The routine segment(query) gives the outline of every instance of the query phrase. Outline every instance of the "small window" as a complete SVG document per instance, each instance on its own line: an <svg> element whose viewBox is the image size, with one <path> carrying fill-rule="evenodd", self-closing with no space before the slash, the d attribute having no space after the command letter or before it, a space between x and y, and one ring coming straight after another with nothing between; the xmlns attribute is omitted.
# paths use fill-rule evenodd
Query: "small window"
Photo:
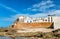
<svg viewBox="0 0 60 39"><path fill-rule="evenodd" d="M32 22L31 20L30 23Z"/></svg>
<svg viewBox="0 0 60 39"><path fill-rule="evenodd" d="M32 20L35 22L36 22L36 20Z"/></svg>
<svg viewBox="0 0 60 39"><path fill-rule="evenodd" d="M26 22L29 23L29 21Z"/></svg>
<svg viewBox="0 0 60 39"><path fill-rule="evenodd" d="M47 20L48 19L44 20L47 21Z"/></svg>
<svg viewBox="0 0 60 39"><path fill-rule="evenodd" d="M19 19L15 20L18 21L19 21Z"/></svg>
<svg viewBox="0 0 60 39"><path fill-rule="evenodd" d="M14 26L15 25L12 25L12 29Z"/></svg>

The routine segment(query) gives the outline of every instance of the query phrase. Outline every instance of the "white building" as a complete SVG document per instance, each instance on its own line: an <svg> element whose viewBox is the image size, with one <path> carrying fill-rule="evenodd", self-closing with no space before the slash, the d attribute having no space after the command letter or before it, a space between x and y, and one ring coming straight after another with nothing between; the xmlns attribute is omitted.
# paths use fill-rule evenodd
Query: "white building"
<svg viewBox="0 0 60 39"><path fill-rule="evenodd" d="M28 23L35 22L52 22L52 18L53 17L49 16L45 18L34 18L28 17L20 16L19 19L20 22Z"/></svg>
<svg viewBox="0 0 60 39"><path fill-rule="evenodd" d="M28 23L39 22L54 22L54 29L60 29L60 16L56 16L50 15L48 17L44 18L33 18L21 16L20 15L19 20L21 22Z"/></svg>
<svg viewBox="0 0 60 39"><path fill-rule="evenodd" d="M29 23L33 22L32 18L29 17L25 17L24 22L25 23Z"/></svg>
<svg viewBox="0 0 60 39"><path fill-rule="evenodd" d="M60 29L60 16L51 16L52 18L52 20L50 21L54 22L54 29Z"/></svg>

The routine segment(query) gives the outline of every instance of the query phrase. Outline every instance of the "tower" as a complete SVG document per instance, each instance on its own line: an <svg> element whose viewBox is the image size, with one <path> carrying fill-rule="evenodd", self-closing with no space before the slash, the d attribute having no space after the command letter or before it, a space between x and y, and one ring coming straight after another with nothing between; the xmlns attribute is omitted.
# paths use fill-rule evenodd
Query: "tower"
<svg viewBox="0 0 60 39"><path fill-rule="evenodd" d="M17 19L19 19L19 22L24 22L25 17L23 16L21 16Z"/></svg>

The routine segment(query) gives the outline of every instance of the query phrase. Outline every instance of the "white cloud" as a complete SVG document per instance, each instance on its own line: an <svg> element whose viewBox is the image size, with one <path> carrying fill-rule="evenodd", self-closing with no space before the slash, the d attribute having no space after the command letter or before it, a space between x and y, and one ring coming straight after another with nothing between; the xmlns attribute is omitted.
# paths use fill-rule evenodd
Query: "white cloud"
<svg viewBox="0 0 60 39"><path fill-rule="evenodd" d="M50 11L49 14L53 15L54 14L58 16L60 16L60 10L56 10L54 11Z"/></svg>
<svg viewBox="0 0 60 39"><path fill-rule="evenodd" d="M50 14L53 15L53 14L60 15L60 10L55 10L57 9L50 10L47 12L45 12L47 8L54 7L56 5L52 3L54 2L50 0L46 1L43 1L37 4L33 5L33 7L29 8L27 8L27 10L38 11L44 11L41 13L37 13L32 15L28 14L20 14L12 15L11 17L7 18L6 17L1 19L0 20L8 21L12 21L16 20L16 18L22 15L23 16L36 17L45 17ZM4 6L2 6L10 10L12 9L12 11L17 12L17 11L11 8ZM1 5L0 4L0 6L1 6Z"/></svg>
<svg viewBox="0 0 60 39"><path fill-rule="evenodd" d="M28 12L28 10L33 11L37 11L48 12L47 9L51 8L49 7L54 7L56 5L52 3L54 2L50 0L46 0L48 1L42 1L39 3L35 4L31 7L26 9Z"/></svg>
<svg viewBox="0 0 60 39"><path fill-rule="evenodd" d="M20 16L24 16L35 17L40 17L44 16L43 17L48 15L46 14L38 14L40 13L32 15L26 14L20 14L12 15L12 16L8 18L9 17L0 18L0 20L5 21L14 21Z"/></svg>
<svg viewBox="0 0 60 39"><path fill-rule="evenodd" d="M9 18L4 18L0 19L0 20L7 21L14 21L20 16L24 16L35 17L39 17L37 18L42 17L47 17L48 15L52 15L57 14L55 15L60 16L60 10L54 10L56 11L51 11L48 13L39 13L31 15L29 14L19 14L13 15Z"/></svg>
<svg viewBox="0 0 60 39"><path fill-rule="evenodd" d="M27 14L15 14L17 15L12 15L9 17L4 17L0 18L1 21L14 21L20 16L30 16Z"/></svg>
<svg viewBox="0 0 60 39"><path fill-rule="evenodd" d="M20 12L12 8L2 4L0 4L0 6L5 8L11 11L16 13L20 13Z"/></svg>
<svg viewBox="0 0 60 39"><path fill-rule="evenodd" d="M34 6L32 7L37 7L44 6L48 4L51 5L49 4L53 4L53 1L49 0L45 1L41 1L40 3L32 5Z"/></svg>

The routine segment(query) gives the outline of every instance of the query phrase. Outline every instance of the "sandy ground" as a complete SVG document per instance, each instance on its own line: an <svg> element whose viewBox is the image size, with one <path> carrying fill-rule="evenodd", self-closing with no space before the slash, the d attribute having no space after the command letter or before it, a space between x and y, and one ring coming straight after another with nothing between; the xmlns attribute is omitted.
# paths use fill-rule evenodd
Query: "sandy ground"
<svg viewBox="0 0 60 39"><path fill-rule="evenodd" d="M53 31L53 29L49 29L43 28L34 28L32 29L31 27L30 29L18 30L17 31L18 33L23 32L49 32Z"/></svg>

